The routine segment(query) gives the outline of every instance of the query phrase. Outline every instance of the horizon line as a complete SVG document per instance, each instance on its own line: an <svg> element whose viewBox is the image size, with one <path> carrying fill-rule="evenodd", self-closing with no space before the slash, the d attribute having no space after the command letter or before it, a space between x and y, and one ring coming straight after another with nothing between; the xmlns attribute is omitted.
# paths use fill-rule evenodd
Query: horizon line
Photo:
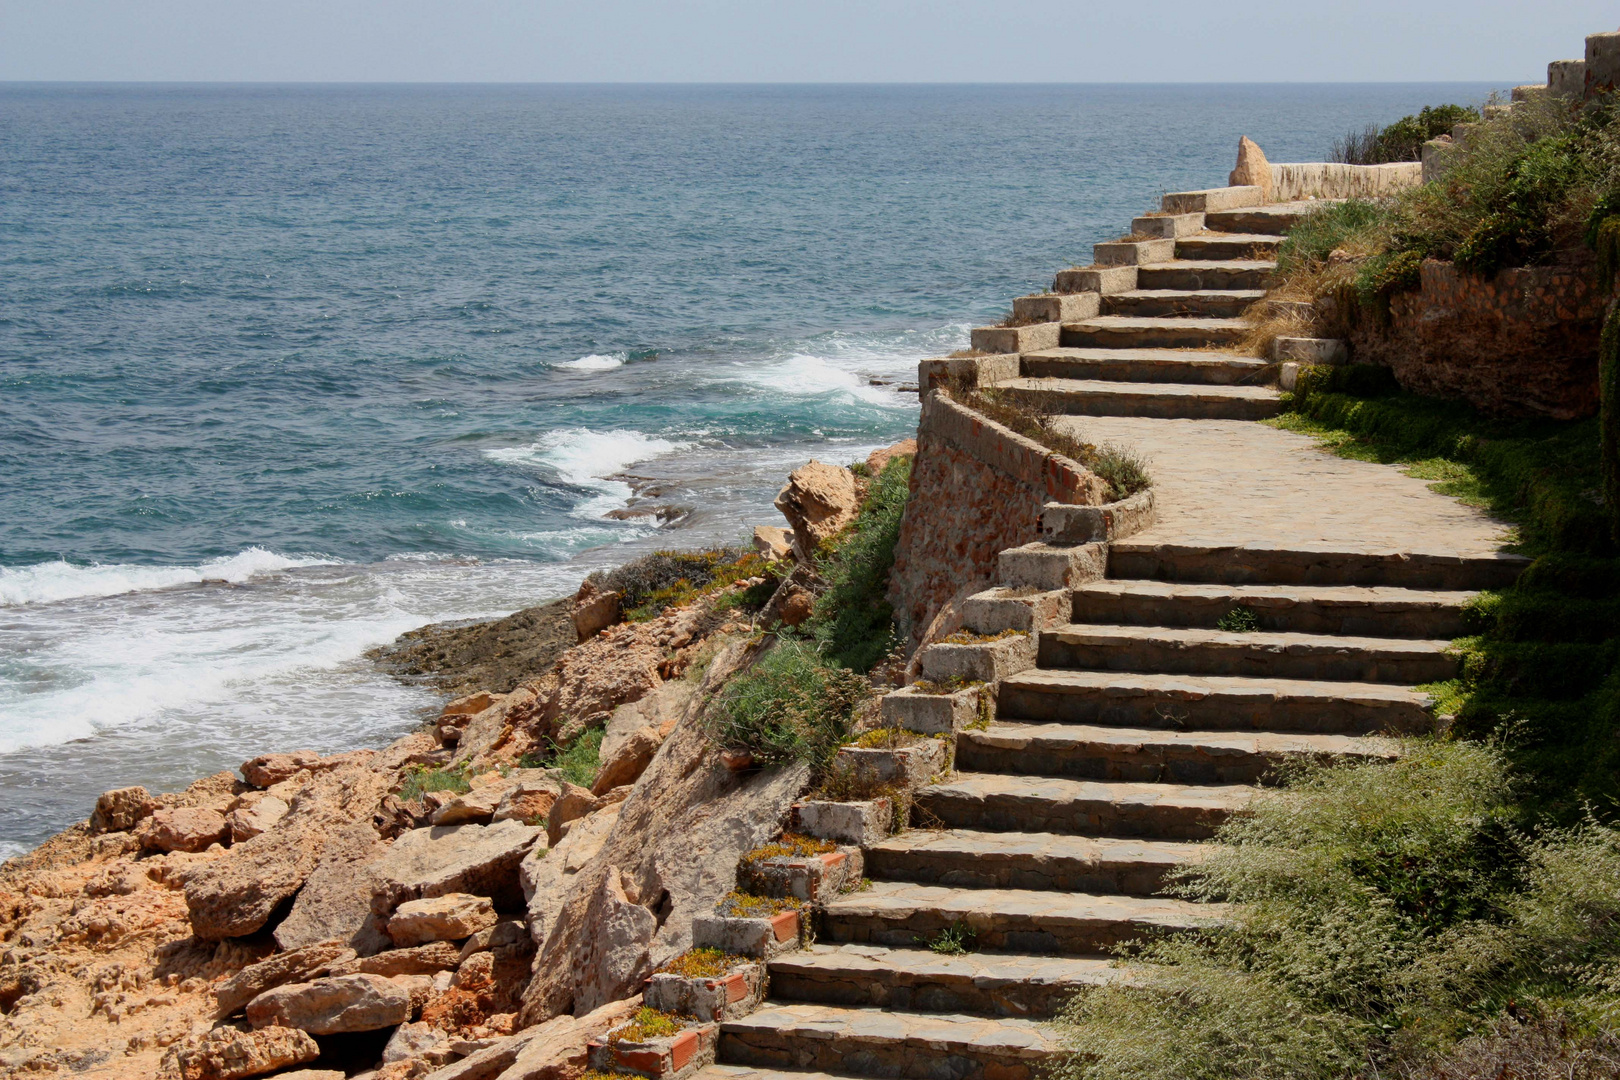
<svg viewBox="0 0 1620 1080"><path fill-rule="evenodd" d="M1047 81L1025 80L1001 81L977 80L952 81L852 80L801 81L699 80L413 80L364 79L358 80L284 79L225 80L219 79L0 79L0 86L507 86L804 86L808 87L935 86L1329 86L1494 84L1500 82L1505 86L1519 85L1503 80L1474 78L1438 80L1225 80L1181 80Z"/></svg>

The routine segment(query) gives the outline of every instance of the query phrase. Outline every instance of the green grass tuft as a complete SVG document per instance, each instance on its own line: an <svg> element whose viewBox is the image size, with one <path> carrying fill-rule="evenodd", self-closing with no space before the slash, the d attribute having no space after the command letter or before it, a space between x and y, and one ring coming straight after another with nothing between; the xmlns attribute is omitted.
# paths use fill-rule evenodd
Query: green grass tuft
<svg viewBox="0 0 1620 1080"><path fill-rule="evenodd" d="M838 748L849 738L855 709L873 693L866 678L827 662L813 644L802 640L781 637L755 665L728 681L708 713L712 739L721 746L749 750L758 764L768 767L804 762L818 771L827 768Z"/></svg>

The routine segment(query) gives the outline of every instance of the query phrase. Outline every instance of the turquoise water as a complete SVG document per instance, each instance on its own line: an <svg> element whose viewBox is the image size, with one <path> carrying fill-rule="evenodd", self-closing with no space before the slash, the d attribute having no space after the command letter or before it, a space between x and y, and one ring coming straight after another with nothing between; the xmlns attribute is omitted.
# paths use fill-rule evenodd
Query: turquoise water
<svg viewBox="0 0 1620 1080"><path fill-rule="evenodd" d="M653 547L733 540L776 516L768 504L786 471L812 457L846 461L907 434L915 420L915 361L965 346L968 327L996 316L1170 191L1222 183L1243 133L1278 160L1318 160L1337 134L1445 100L1480 101L1488 86L382 87L36 86L0 85L0 846L0 855L85 816L97 791L134 782L168 789L266 750L372 745L410 727L435 700L369 671L362 651L426 621L496 615L570 591L585 572Z"/></svg>

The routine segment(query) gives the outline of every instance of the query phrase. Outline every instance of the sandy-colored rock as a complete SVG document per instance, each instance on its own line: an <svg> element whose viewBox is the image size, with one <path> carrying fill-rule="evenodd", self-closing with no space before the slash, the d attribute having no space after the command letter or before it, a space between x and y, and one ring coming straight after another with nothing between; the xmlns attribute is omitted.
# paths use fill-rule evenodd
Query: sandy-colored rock
<svg viewBox="0 0 1620 1080"><path fill-rule="evenodd" d="M756 552L767 559L780 561L789 558L792 553L793 534L789 529L772 526L755 526L753 533L753 545Z"/></svg>
<svg viewBox="0 0 1620 1080"><path fill-rule="evenodd" d="M490 822L502 799L516 785L498 784L487 784L456 796L435 811L431 818L433 825L453 825L471 823L483 824Z"/></svg>
<svg viewBox="0 0 1620 1080"><path fill-rule="evenodd" d="M326 942L274 955L244 968L217 986L214 992L217 1001L216 1018L224 1018L241 1009L265 991L288 983L305 982L324 974L330 969L356 959L354 951L337 942Z"/></svg>
<svg viewBox="0 0 1620 1080"><path fill-rule="evenodd" d="M487 691L480 691L457 698L445 705L441 713L441 718L447 719L453 717L473 715L486 709L493 704L497 695Z"/></svg>
<svg viewBox="0 0 1620 1080"><path fill-rule="evenodd" d="M642 728L650 727L656 730L661 738L666 737L690 706L696 686L688 680L674 680L658 686L637 700L614 709L606 724L599 754L600 760L607 761L620 755L623 744Z"/></svg>
<svg viewBox="0 0 1620 1080"><path fill-rule="evenodd" d="M513 1033L509 1036L487 1040L487 1044L474 1049L464 1057L431 1073L430 1080L495 1080L510 1067L525 1047L536 1038L555 1031L560 1025L541 1025ZM463 1040L455 1040L450 1045L464 1049L470 1044ZM558 1018L572 1025L574 1017Z"/></svg>
<svg viewBox="0 0 1620 1080"><path fill-rule="evenodd" d="M200 852L228 837L229 827L223 814L211 809L184 807L175 809L158 809L141 822L137 830L137 836L143 848L153 851L168 852L177 851Z"/></svg>
<svg viewBox="0 0 1620 1080"><path fill-rule="evenodd" d="M913 437L890 446L872 451L865 462L873 477L879 475L892 459L897 457L908 456L914 457L917 452L917 441Z"/></svg>
<svg viewBox="0 0 1620 1080"><path fill-rule="evenodd" d="M467 763L480 758L493 749L507 736L513 723L528 716L536 709L538 700L535 690L529 687L521 687L509 693L497 696L487 708L471 717L464 726L456 742L454 762L458 764Z"/></svg>
<svg viewBox="0 0 1620 1080"><path fill-rule="evenodd" d="M584 642L620 620L620 595L617 591L602 591L593 581L586 580L579 588L570 611L570 617L575 627L578 641Z"/></svg>
<svg viewBox="0 0 1620 1080"><path fill-rule="evenodd" d="M547 833L550 846L555 847L566 833L565 827L574 821L589 814L598 808L600 802L590 790L564 781L562 793L554 803L547 820Z"/></svg>
<svg viewBox="0 0 1620 1080"><path fill-rule="evenodd" d="M595 857L611 831L621 808L615 805L576 822L559 844L549 850L538 845L524 858L521 868L523 886L526 897L526 920L535 944L543 943L563 904L573 877Z"/></svg>
<svg viewBox="0 0 1620 1080"><path fill-rule="evenodd" d="M402 903L390 916L387 927L388 933L398 946L407 947L433 942L459 941L494 925L500 920L488 898L462 893L451 893Z"/></svg>
<svg viewBox="0 0 1620 1080"><path fill-rule="evenodd" d="M342 1070L324 1069L301 1069L277 1074L274 1080L345 1080L345 1074Z"/></svg>
<svg viewBox="0 0 1620 1080"><path fill-rule="evenodd" d="M405 832L370 868L377 881L372 896L372 910L380 915L390 914L404 901L453 893L469 893L490 898L497 908L507 910L520 908L523 898L517 868L525 853L544 835L540 829L509 820L487 825L437 826Z"/></svg>
<svg viewBox="0 0 1620 1080"><path fill-rule="evenodd" d="M246 1008L247 1019L257 1029L275 1026L297 1029L318 1035L377 1030L406 1022L410 1015L411 996L407 988L391 979L369 974L357 974L318 979L312 982L289 984L271 989L253 1000Z"/></svg>
<svg viewBox="0 0 1620 1080"><path fill-rule="evenodd" d="M329 839L321 859L298 892L289 914L274 930L275 941L282 949L297 949L316 942L337 940L354 949L361 956L370 956L392 945L383 928L383 920L371 910L370 902L376 882L368 867L389 850L369 823L362 821L343 826Z"/></svg>
<svg viewBox="0 0 1620 1080"><path fill-rule="evenodd" d="M285 1027L276 1027L258 1031L242 1031L229 1027L220 1027L189 1039L177 1050L174 1058L181 1080L229 1080L257 1076L290 1066L313 1061L320 1055L319 1046L308 1033Z"/></svg>
<svg viewBox="0 0 1620 1080"><path fill-rule="evenodd" d="M579 1016L558 1016L533 1030L533 1035L506 1071L500 1074L500 1080L569 1080L580 1075L587 1063L589 1042L628 1020L641 1007L642 999L639 993L625 999L611 1002ZM472 1080L469 1076L456 1080Z"/></svg>
<svg viewBox="0 0 1620 1080"><path fill-rule="evenodd" d="M798 627L810 619L814 609L815 597L808 589L792 586L785 592L776 608L776 613L782 623L790 627Z"/></svg>
<svg viewBox="0 0 1620 1080"><path fill-rule="evenodd" d="M602 756L600 770L591 790L593 794L599 796L614 788L634 783L651 761L663 739L658 730L649 726L643 726L618 743L612 756Z"/></svg>
<svg viewBox="0 0 1620 1080"><path fill-rule="evenodd" d="M417 1022L401 1024L395 1031L385 1046L382 1055L384 1064L417 1057L434 1065L444 1065L451 1057L448 1047L450 1039L445 1032L426 1023Z"/></svg>
<svg viewBox="0 0 1620 1080"><path fill-rule="evenodd" d="M466 940L460 947L459 958L463 960L477 952L500 948L529 941L528 929L523 921L515 919L506 919L498 922L493 926L479 931Z"/></svg>
<svg viewBox="0 0 1620 1080"><path fill-rule="evenodd" d="M232 811L227 817L227 824L233 843L240 843L269 830L285 816L288 810L288 804L275 796L266 795L250 804Z"/></svg>
<svg viewBox="0 0 1620 1080"><path fill-rule="evenodd" d="M793 472L775 500L775 505L789 521L794 537L794 554L801 563L810 564L819 546L853 522L859 511L859 498L854 475L849 469L812 460L810 463Z"/></svg>
<svg viewBox="0 0 1620 1080"><path fill-rule="evenodd" d="M268 788L289 779L299 772L316 768L321 760L320 755L306 750L288 753L277 753L262 755L245 762L241 767L241 774L247 782L258 788Z"/></svg>
<svg viewBox="0 0 1620 1080"><path fill-rule="evenodd" d="M594 1008L622 996L651 970L648 960L648 950L658 930L656 915L626 893L619 868L609 864L600 876L600 882L585 911L585 922L592 930L572 956L575 1008Z"/></svg>
<svg viewBox="0 0 1620 1080"><path fill-rule="evenodd" d="M519 781L505 792L492 815L491 821L517 820L527 824L537 824L548 816L557 797L561 794L562 782L543 776Z"/></svg>
<svg viewBox="0 0 1620 1080"><path fill-rule="evenodd" d="M106 791L98 799L90 821L90 831L97 833L131 830L142 820L153 812L156 802L145 787L136 786Z"/></svg>
<svg viewBox="0 0 1620 1080"><path fill-rule="evenodd" d="M333 965L329 973L333 975L356 974L375 974L390 978L402 975L431 975L456 968L462 960L462 949L451 941L436 941L420 946L388 950L372 956L357 958L340 965Z"/></svg>
<svg viewBox="0 0 1620 1080"><path fill-rule="evenodd" d="M1272 170L1265 155L1259 146L1245 135L1240 140L1236 165L1229 176L1229 186L1253 186L1261 188L1264 198L1270 199L1273 188Z"/></svg>

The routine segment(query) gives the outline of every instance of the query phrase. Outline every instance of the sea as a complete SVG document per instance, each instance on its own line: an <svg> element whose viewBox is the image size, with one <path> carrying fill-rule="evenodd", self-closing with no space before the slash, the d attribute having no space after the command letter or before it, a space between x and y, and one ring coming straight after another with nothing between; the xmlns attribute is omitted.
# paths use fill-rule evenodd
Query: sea
<svg viewBox="0 0 1620 1080"><path fill-rule="evenodd" d="M378 746L421 723L442 698L377 671L363 654L424 623L493 617L573 592L584 575L655 549L746 543L754 524L781 523L770 503L788 471L811 459L852 462L914 430L916 362L966 346L970 327L992 321L1172 191L1221 185L1246 134L1275 161L1320 160L1343 133L1447 101L1482 102L1492 85L143 85L0 84L0 856L16 855L88 814L100 790L135 784L168 791L267 751Z"/></svg>

